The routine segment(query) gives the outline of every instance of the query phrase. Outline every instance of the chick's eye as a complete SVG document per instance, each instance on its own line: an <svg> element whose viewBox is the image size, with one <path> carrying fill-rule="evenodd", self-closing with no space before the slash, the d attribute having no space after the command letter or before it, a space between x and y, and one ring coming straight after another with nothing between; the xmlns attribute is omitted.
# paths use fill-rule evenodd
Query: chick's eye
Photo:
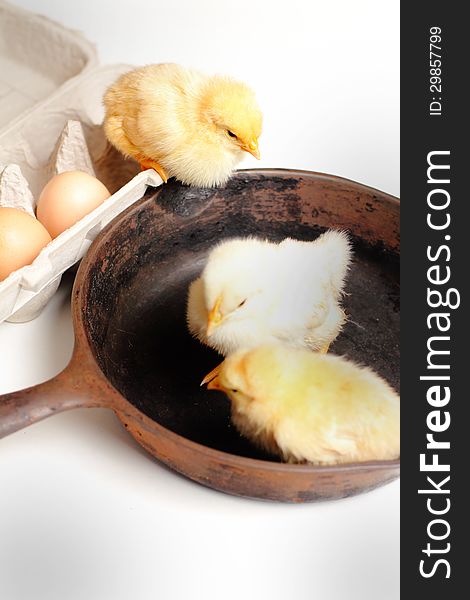
<svg viewBox="0 0 470 600"><path fill-rule="evenodd" d="M238 390L236 389L231 389L232 393L238 393Z"/></svg>
<svg viewBox="0 0 470 600"><path fill-rule="evenodd" d="M232 131L228 130L227 131L227 135L228 133L229 137L236 139L237 137Z"/></svg>

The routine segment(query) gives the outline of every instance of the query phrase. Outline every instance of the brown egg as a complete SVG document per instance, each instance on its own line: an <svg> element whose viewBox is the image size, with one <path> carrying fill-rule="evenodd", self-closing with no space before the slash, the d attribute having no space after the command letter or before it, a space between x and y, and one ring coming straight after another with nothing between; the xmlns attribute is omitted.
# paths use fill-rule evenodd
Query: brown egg
<svg viewBox="0 0 470 600"><path fill-rule="evenodd" d="M70 171L54 176L43 189L38 201L36 214L38 219L46 228L50 234L54 238L73 225L100 205L111 195L108 189L96 178L84 172L78 171Z"/></svg>
<svg viewBox="0 0 470 600"><path fill-rule="evenodd" d="M20 209L0 207L0 281L2 281L12 272L26 265L32 263L43 247L47 245L51 240L51 236L40 222L31 215Z"/></svg>

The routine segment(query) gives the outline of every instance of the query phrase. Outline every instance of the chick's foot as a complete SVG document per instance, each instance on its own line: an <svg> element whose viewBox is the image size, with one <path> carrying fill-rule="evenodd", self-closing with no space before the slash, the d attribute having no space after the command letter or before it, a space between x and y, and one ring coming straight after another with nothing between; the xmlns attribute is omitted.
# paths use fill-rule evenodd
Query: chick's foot
<svg viewBox="0 0 470 600"><path fill-rule="evenodd" d="M142 171L149 169L153 169L159 174L165 184L168 180L168 175L161 165L154 161L150 159L143 159L139 161L140 165Z"/></svg>

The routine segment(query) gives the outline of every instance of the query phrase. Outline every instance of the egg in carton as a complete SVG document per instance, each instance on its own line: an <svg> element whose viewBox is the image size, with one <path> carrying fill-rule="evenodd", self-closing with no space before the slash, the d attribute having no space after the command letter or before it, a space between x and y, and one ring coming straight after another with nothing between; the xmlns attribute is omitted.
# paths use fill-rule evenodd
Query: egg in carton
<svg viewBox="0 0 470 600"><path fill-rule="evenodd" d="M84 256L96 235L119 213L145 194L147 186L159 186L163 180L152 170L135 174L138 168L134 161L125 161L119 153L107 143L101 127L90 125L86 127L89 139L97 155L94 161L90 154L84 128L81 122L71 119L66 122L48 162L40 172L35 174L36 189L34 195L18 164L8 164L0 175L0 206L20 209L35 217L35 198L39 193L38 181L43 185L53 176L69 171L81 171L99 179L113 194L95 209L59 235L44 247L32 263L13 272L0 284L0 321L25 322L37 317L59 286L62 274Z"/></svg>

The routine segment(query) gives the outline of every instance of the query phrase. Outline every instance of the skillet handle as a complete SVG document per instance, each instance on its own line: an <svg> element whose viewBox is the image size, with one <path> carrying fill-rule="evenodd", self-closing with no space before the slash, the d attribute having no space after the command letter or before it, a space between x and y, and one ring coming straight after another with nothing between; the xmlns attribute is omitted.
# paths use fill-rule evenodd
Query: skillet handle
<svg viewBox="0 0 470 600"><path fill-rule="evenodd" d="M105 406L105 402L99 400L100 395L94 390L94 386L87 383L86 371L82 372L73 366L72 361L63 371L53 378L43 383L11 393L0 395L0 438L4 437L33 423L59 412L81 407Z"/></svg>

